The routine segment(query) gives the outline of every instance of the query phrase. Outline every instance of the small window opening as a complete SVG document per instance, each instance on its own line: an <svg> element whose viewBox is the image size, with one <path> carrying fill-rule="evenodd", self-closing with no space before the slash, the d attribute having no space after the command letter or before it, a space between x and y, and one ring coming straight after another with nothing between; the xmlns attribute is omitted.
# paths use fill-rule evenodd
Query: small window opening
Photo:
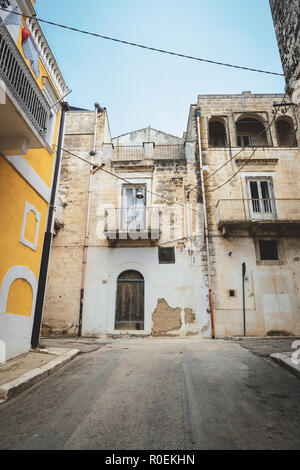
<svg viewBox="0 0 300 470"><path fill-rule="evenodd" d="M297 141L293 124L290 122L284 119L280 119L276 121L276 126L278 141L278 143L280 147L297 147Z"/></svg>
<svg viewBox="0 0 300 470"><path fill-rule="evenodd" d="M279 260L278 243L276 240L259 240L260 259L263 261L268 261Z"/></svg>
<svg viewBox="0 0 300 470"><path fill-rule="evenodd" d="M223 123L215 120L213 120L209 122L209 145L212 147L226 147L227 143L227 139L225 127Z"/></svg>
<svg viewBox="0 0 300 470"><path fill-rule="evenodd" d="M235 290L229 290L229 296L231 297L235 297L236 295L236 294Z"/></svg>
<svg viewBox="0 0 300 470"><path fill-rule="evenodd" d="M175 251L174 247L166 247L168 248L163 247L159 247L158 254L159 252L159 264L175 264Z"/></svg>

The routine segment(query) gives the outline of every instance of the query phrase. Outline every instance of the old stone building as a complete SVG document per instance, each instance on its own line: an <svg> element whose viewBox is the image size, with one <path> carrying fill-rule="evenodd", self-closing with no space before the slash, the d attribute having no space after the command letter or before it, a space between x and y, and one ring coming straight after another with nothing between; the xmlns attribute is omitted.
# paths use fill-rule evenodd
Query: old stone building
<svg viewBox="0 0 300 470"><path fill-rule="evenodd" d="M205 337L210 335L210 322L203 227L203 208L197 191L189 192L198 182L193 142L150 128L139 130L111 139L106 111L93 113L75 110L66 116L66 134L64 148L71 153L64 152L56 223L57 233L53 245L44 315L44 333L82 334L86 336L123 335L186 336ZM75 156L90 160L90 151L94 149L96 153L95 162L106 165L91 175L89 165Z"/></svg>
<svg viewBox="0 0 300 470"><path fill-rule="evenodd" d="M277 38L287 86L288 102L293 103L295 106L298 122L300 119L300 2L297 0L270 0L270 4ZM298 126L298 139L300 135L300 131Z"/></svg>
<svg viewBox="0 0 300 470"><path fill-rule="evenodd" d="M57 233L52 250L44 322L44 333L81 334L85 336L130 335L222 337L248 335L300 334L300 211L299 184L295 174L299 159L299 149L296 135L297 119L294 108L281 106L284 94L255 94L244 92L240 95L199 95L197 103L190 108L187 130L182 139L148 127L111 139L106 110L93 112L74 110L67 114L63 161L56 222ZM242 288L242 263L246 264L245 297ZM92 162L94 170L90 172L90 164L76 157Z"/></svg>
<svg viewBox="0 0 300 470"><path fill-rule="evenodd" d="M186 137L187 141L194 142L194 152L198 156L197 139L196 111L202 113L199 122L204 169L204 176L210 247L214 257L214 270L212 274L214 314L217 337L243 335L242 263L246 263L245 295L246 309L246 332L249 336L285 333L300 334L300 230L300 190L297 174L299 163L299 150L295 132L297 120L293 107L286 108L275 106L281 103L284 95L278 94L255 95L245 91L240 95L199 95L197 104L191 106L189 121Z"/></svg>

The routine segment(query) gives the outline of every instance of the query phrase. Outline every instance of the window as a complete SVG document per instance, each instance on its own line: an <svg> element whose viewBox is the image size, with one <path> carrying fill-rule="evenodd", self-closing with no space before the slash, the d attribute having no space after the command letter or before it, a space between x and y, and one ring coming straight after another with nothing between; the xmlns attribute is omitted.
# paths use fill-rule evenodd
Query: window
<svg viewBox="0 0 300 470"><path fill-rule="evenodd" d="M236 291L232 289L230 290L229 291L229 297L236 297Z"/></svg>
<svg viewBox="0 0 300 470"><path fill-rule="evenodd" d="M260 259L262 261L275 261L279 260L278 242L275 240L259 240L258 243L259 247Z"/></svg>
<svg viewBox="0 0 300 470"><path fill-rule="evenodd" d="M277 133L278 145L281 147L297 147L297 141L296 137L293 123L292 119L286 118L281 118L276 121L276 129Z"/></svg>
<svg viewBox="0 0 300 470"><path fill-rule="evenodd" d="M122 228L125 229L141 230L145 229L146 225L146 189L145 185L134 186L132 185L123 185L122 202Z"/></svg>
<svg viewBox="0 0 300 470"><path fill-rule="evenodd" d="M216 119L211 119L209 123L209 145L212 147L226 147L227 143L227 139L225 127L224 123Z"/></svg>
<svg viewBox="0 0 300 470"><path fill-rule="evenodd" d="M264 147L269 146L268 139L265 127L263 123L256 119L249 117L239 119L236 123L237 141L238 146L247 147Z"/></svg>
<svg viewBox="0 0 300 470"><path fill-rule="evenodd" d="M265 220L274 219L276 215L275 198L274 200L273 182L271 176L270 178L266 177L267 178L247 178L247 186L249 197L249 210L250 218L256 220Z"/></svg>
<svg viewBox="0 0 300 470"><path fill-rule="evenodd" d="M174 247L166 247L168 248L163 247L159 247L158 251L159 255L159 264L175 264L175 251Z"/></svg>

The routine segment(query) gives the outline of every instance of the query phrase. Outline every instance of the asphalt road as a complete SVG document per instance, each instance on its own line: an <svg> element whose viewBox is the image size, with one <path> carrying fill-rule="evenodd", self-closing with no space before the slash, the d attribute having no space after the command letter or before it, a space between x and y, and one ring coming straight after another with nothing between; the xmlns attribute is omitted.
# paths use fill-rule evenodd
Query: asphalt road
<svg viewBox="0 0 300 470"><path fill-rule="evenodd" d="M143 340L133 339L113 342L97 350L79 356L57 373L9 402L0 406L0 449L93 449L116 450L186 450L221 449L300 449L300 381L288 372L234 343L223 341L171 340Z"/></svg>

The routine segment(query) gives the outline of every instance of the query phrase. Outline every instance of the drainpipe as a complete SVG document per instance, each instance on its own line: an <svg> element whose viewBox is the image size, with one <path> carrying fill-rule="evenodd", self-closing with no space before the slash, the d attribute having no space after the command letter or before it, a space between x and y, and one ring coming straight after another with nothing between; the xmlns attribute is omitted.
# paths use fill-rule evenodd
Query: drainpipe
<svg viewBox="0 0 300 470"><path fill-rule="evenodd" d="M44 240L40 270L36 302L33 327L31 342L32 349L38 348L39 344L42 321L44 303L46 288L49 263L51 247L53 235L53 227L55 203L60 171L62 151L62 145L64 136L65 118L65 114L69 109L68 103L64 102L62 104L62 110L59 134L56 156L55 166L52 186L51 195L48 213L47 225Z"/></svg>
<svg viewBox="0 0 300 470"><path fill-rule="evenodd" d="M203 202L204 212L204 222L205 238L206 246L207 262L208 276L209 298L211 318L212 334L212 338L215 339L215 331L214 314L212 294L212 287L211 266L210 262L209 239L208 220L207 213L206 198L204 181L203 162L202 154L201 131L201 125L200 120L201 112L197 110L195 114L197 121L197 131L199 154L199 163L201 183L202 198Z"/></svg>
<svg viewBox="0 0 300 470"><path fill-rule="evenodd" d="M78 328L78 337L82 337L82 331L83 309L84 300L86 277L86 272L89 241L90 212L91 208L91 201L92 187L94 170L94 158L96 154L97 130L98 126L99 110L99 106L96 102L95 107L95 117L94 136L93 149L90 153L91 160L91 166L92 170L90 171L89 178L88 201L87 213L86 222L85 237L83 254L82 271L82 275L80 297L79 325Z"/></svg>

